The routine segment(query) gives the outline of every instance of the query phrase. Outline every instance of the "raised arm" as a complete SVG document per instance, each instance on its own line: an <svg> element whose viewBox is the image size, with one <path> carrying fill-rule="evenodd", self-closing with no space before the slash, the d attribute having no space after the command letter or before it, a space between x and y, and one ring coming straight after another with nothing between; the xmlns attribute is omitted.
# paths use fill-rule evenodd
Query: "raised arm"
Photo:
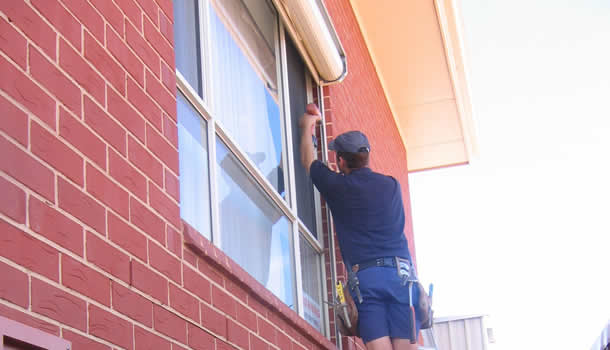
<svg viewBox="0 0 610 350"><path fill-rule="evenodd" d="M301 130L300 149L301 162L307 173L309 173L311 165L315 159L314 155L315 151L312 139L312 135L315 135L315 126L317 122L321 120L320 112L315 104L307 104L306 112L299 121L299 126Z"/></svg>

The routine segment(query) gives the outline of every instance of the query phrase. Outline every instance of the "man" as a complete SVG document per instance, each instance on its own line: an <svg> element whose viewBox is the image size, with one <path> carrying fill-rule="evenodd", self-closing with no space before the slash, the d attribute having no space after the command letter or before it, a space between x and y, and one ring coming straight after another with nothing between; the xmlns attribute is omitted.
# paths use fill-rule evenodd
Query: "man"
<svg viewBox="0 0 610 350"><path fill-rule="evenodd" d="M409 290L405 285L404 274L412 274L408 247L404 232L405 219L400 186L394 178L373 172L368 166L369 161L370 145L365 135L358 131L351 131L340 135L328 144L329 149L336 152L339 173L333 172L321 162L314 159L314 147L312 141L316 123L321 119L316 105L310 104L300 120L301 136L300 144L301 162L310 175L313 182L327 202L332 213L343 260L356 269L363 303L358 302L356 295L352 293L359 313L358 330L368 350L414 350L418 345L410 343L411 336L419 334L420 321L416 320L409 305ZM417 303L419 293L414 289L412 304Z"/></svg>

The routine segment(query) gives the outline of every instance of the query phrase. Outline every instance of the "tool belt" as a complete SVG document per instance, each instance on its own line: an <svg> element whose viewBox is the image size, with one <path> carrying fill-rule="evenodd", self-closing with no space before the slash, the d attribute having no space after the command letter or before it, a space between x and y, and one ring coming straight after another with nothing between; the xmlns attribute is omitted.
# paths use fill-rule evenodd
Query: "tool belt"
<svg viewBox="0 0 610 350"><path fill-rule="evenodd" d="M433 311L431 307L431 298L417 278L412 264L410 260L398 257L383 257L353 265L349 274L348 285L348 289L354 292L358 298L360 298L359 283L356 274L359 271L372 267L395 267L400 278L403 286L408 286L409 299L410 303L410 316L414 325L417 318L420 322L420 329L427 329L432 327L433 323ZM341 284L341 291L344 295L344 300L339 299L337 307L342 309L337 312L339 322L337 322L342 334L348 336L360 336L357 325L358 321L358 312L353 298L349 291L343 292L344 285L340 282L338 282L337 290ZM417 342L417 335L413 326L413 333L411 336L411 343ZM417 303L413 304L413 295L416 288L419 296Z"/></svg>

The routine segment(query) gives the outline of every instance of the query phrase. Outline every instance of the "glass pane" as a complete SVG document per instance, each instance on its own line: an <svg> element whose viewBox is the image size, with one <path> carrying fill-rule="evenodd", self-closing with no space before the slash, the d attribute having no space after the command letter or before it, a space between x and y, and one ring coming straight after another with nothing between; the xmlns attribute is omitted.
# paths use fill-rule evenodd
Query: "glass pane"
<svg viewBox="0 0 610 350"><path fill-rule="evenodd" d="M294 161L296 193L298 217L313 235L317 238L316 215L314 189L313 183L307 172L303 167L300 160L300 129L298 123L300 118L306 109L307 101L306 72L305 65L291 39L287 35L286 40L286 53L288 68L289 90L292 132L292 139L294 154Z"/></svg>
<svg viewBox="0 0 610 350"><path fill-rule="evenodd" d="M274 41L270 41L269 35L275 31L277 26L277 16L267 5L266 0L249 1L250 8L256 8L255 15L251 13L248 6L239 0L211 1L210 10L211 51L212 65L210 72L213 95L211 98L215 116L225 131L229 134L280 194L285 197L284 176L282 166L282 135L277 87L276 58Z"/></svg>
<svg viewBox="0 0 610 350"><path fill-rule="evenodd" d="M320 256L306 239L300 236L300 250L302 275L304 315L305 320L315 328L322 332L322 304L321 275Z"/></svg>
<svg viewBox="0 0 610 350"><path fill-rule="evenodd" d="M216 158L218 170L218 192L221 240L222 250L290 307L294 308L295 289L293 265L293 249L291 223L261 190L251 177L247 174L237 158L228 150L224 143L218 140L216 150Z"/></svg>
<svg viewBox="0 0 610 350"><path fill-rule="evenodd" d="M200 46L201 44L198 26L199 21L197 0L173 0L174 12L174 29L175 57L177 70L184 76L194 90L203 98L204 94L204 88L202 82Z"/></svg>
<svg viewBox="0 0 610 350"><path fill-rule="evenodd" d="M180 212L183 219L207 238L211 240L210 206L208 156L206 123L180 92L177 96L178 128L178 139L180 182Z"/></svg>

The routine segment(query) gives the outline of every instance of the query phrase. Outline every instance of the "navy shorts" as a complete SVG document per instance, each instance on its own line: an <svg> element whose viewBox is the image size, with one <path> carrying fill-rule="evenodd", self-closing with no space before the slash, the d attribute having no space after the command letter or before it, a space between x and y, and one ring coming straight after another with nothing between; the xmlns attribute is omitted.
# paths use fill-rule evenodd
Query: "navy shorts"
<svg viewBox="0 0 610 350"><path fill-rule="evenodd" d="M411 339L412 326L416 327L416 336L419 332L421 322L417 319L414 326L409 312L409 297L408 286L402 286L400 278L395 267L371 267L357 273L360 284L360 289L363 300L362 304L358 303L354 293L351 293L357 306L359 317L358 324L360 335L364 343L386 336L393 338ZM413 287L413 304L416 305L419 297L418 289Z"/></svg>

